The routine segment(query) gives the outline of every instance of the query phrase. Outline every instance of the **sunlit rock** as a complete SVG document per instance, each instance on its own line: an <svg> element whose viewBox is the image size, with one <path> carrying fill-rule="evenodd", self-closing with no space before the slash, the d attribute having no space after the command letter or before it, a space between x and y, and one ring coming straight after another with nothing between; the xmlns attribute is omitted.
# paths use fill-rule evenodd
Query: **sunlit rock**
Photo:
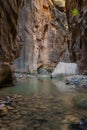
<svg viewBox="0 0 87 130"><path fill-rule="evenodd" d="M22 36L22 40L24 36L24 38L23 45L20 57L17 59L16 59L14 64L15 66L15 71L24 71L30 73L37 73L37 70L40 69L46 68L48 70L49 68L53 70L55 66L56 66L60 59L60 58L65 59L63 58L64 56L66 51L67 45L67 39L66 35L67 29L67 25L66 14L58 9L56 5L56 4L60 5L59 4L51 0L25 0L25 3L24 8L22 11L20 29L21 27ZM63 1L64 0L60 1L63 2ZM25 28L25 33L24 31Z"/></svg>
<svg viewBox="0 0 87 130"><path fill-rule="evenodd" d="M65 7L65 0L53 0L55 4L59 6L60 7Z"/></svg>

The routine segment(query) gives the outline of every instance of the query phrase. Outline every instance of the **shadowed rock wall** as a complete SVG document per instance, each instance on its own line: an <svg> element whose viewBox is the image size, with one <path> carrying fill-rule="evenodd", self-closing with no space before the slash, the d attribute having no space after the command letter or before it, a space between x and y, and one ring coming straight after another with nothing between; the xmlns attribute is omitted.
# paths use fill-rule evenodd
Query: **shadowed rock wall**
<svg viewBox="0 0 87 130"><path fill-rule="evenodd" d="M69 38L68 42L70 54L71 55L70 57L71 61L76 62L77 62L78 66L78 70L80 73L87 74L87 0L66 0L66 9L68 21L69 29ZM75 15L75 16L73 15L72 10L75 10L73 9L77 9L77 10L79 13L79 15Z"/></svg>
<svg viewBox="0 0 87 130"><path fill-rule="evenodd" d="M18 35L18 22L20 18L19 16L21 9L23 5L23 0L0 0L0 82L4 82L5 80L9 81L7 80L12 80L12 75L11 71L12 73L13 63L14 59L18 57L20 53L20 47L21 49L20 41L20 37Z"/></svg>
<svg viewBox="0 0 87 130"><path fill-rule="evenodd" d="M22 35L22 39L24 37L24 44L21 52L21 56L15 61L15 71L25 71L33 73L37 72L37 69L41 68L52 69L56 66L59 61L62 60L69 61L67 54L67 51L65 55L65 53L67 44L66 43L66 37L67 27L66 16L64 12L65 9L64 0L57 0L59 1L53 0L25 0L25 5L23 10L22 11L22 19L20 25L20 34ZM25 34L24 31L24 29L25 30ZM23 34L24 33L24 36Z"/></svg>

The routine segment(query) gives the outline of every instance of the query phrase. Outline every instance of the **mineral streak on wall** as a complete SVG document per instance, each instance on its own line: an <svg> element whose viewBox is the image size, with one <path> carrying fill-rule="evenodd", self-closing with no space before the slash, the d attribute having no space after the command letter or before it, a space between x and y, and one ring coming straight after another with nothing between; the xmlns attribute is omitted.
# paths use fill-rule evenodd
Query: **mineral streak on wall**
<svg viewBox="0 0 87 130"><path fill-rule="evenodd" d="M14 64L15 66L15 71L24 71L32 73L36 73L39 68L52 69L55 67L60 60L69 61L68 55L67 57L68 52L66 48L67 44L66 40L67 24L66 16L64 10L65 12L65 1L63 0L25 0L25 3L24 8L22 11L22 19L20 25L20 32L22 35L22 39L24 35L24 39L23 46L20 57L16 60Z"/></svg>

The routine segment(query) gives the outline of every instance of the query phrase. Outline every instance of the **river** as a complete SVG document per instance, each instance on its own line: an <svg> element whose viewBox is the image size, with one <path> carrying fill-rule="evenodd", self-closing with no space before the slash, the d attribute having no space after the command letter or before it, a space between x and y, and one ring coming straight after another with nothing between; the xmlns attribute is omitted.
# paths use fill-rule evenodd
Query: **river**
<svg viewBox="0 0 87 130"><path fill-rule="evenodd" d="M64 77L61 77L57 79L44 78L40 78L40 77L38 78L32 78L28 80L21 80L16 82L15 85L9 86L10 87L5 87L0 89L0 95L2 96L15 95L13 94L22 95L23 97L23 102L25 102L25 104L23 106L24 109L27 109L26 111L29 112L33 111L31 112L34 113L30 116L26 115L25 118L22 118L20 119L22 123L26 124L27 128L28 126L27 130L71 130L71 128L69 126L71 122L78 122L82 116L83 115L81 110L76 108L73 104L72 98L80 93L76 91L74 87L65 85L64 81ZM24 97L26 99L27 97L27 102L25 99L24 101ZM27 123L25 123L25 120L27 120ZM34 123L29 123L29 122L33 122ZM26 104L27 104L27 108L26 108ZM17 120L16 124L18 122Z"/></svg>

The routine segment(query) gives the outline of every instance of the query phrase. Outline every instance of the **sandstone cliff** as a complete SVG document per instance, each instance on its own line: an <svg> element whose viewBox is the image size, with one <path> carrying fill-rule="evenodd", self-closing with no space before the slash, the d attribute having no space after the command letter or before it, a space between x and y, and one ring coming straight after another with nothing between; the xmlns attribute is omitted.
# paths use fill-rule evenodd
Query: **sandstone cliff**
<svg viewBox="0 0 87 130"><path fill-rule="evenodd" d="M71 59L73 62L77 62L78 66L78 70L80 73L87 74L87 0L66 0L66 9L68 21L69 29L69 38L68 42L70 54L71 55ZM75 15L71 12L75 9L77 12L78 10L78 15Z"/></svg>
<svg viewBox="0 0 87 130"><path fill-rule="evenodd" d="M21 9L23 5L23 0L0 0L0 82L4 82L6 79L7 81L10 80L11 82L12 78L12 67L14 59L18 57L20 53L20 47L21 49L20 43L20 39L18 35L17 36L18 32L18 22L20 18L19 16Z"/></svg>
<svg viewBox="0 0 87 130"><path fill-rule="evenodd" d="M33 73L37 72L37 71L39 68L52 69L55 67L60 60L69 60L67 57L67 51L65 55L65 53L67 44L66 43L66 39L67 25L65 12L65 1L63 0L25 0L25 5L23 11L22 9L20 28L20 35L21 35L23 40L23 44L24 44L21 52L21 56L15 61L15 70L18 71L25 71ZM25 29L25 33L24 31Z"/></svg>

